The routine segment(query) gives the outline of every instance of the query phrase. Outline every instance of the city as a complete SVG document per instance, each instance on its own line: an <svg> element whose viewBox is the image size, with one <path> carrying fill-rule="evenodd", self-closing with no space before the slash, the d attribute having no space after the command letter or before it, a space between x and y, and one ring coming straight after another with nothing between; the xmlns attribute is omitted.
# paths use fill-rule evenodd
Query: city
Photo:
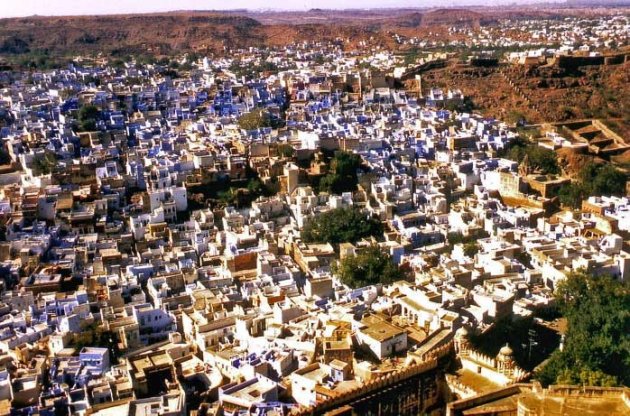
<svg viewBox="0 0 630 416"><path fill-rule="evenodd" d="M51 36L81 18L86 26L136 17L80 17L4 19L0 43L0 415L198 415L625 415L630 406L630 7L594 9L523 9L511 10L441 10L410 14L405 11L357 11L355 16L375 28L340 27L354 12L305 11L304 26L290 26L298 12L218 12L207 18L233 26L214 47L196 31L201 46L145 42L131 47L130 35L120 35L119 51L105 50L106 30L81 33L78 42L35 48L48 41L34 29L29 41L17 34L39 21ZM246 19L260 19L253 30L266 30L265 42L227 41ZM211 25L201 13L172 15L193 25ZM170 16L147 14L161 23Z"/></svg>

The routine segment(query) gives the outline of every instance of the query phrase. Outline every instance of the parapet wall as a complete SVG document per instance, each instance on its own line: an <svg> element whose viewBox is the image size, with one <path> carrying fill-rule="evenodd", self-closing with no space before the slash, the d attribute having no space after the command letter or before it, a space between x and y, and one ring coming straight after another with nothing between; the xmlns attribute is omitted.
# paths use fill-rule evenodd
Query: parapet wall
<svg viewBox="0 0 630 416"><path fill-rule="evenodd" d="M623 53L609 56L557 56L555 62L559 67L569 69L574 69L581 66L604 65L614 65L621 64L628 61L630 55Z"/></svg>
<svg viewBox="0 0 630 416"><path fill-rule="evenodd" d="M380 391L413 377L438 368L440 359L453 353L453 342L451 341L427 354L428 357L426 361L421 362L410 365L400 370L366 382L361 386L325 400L313 406L303 408L292 414L302 416L321 414L328 410L341 407L356 400L375 392Z"/></svg>
<svg viewBox="0 0 630 416"><path fill-rule="evenodd" d="M497 368L497 364L495 359L479 352L472 350L474 351L469 351L462 355L462 359L467 358L471 361L479 363L487 366L491 368L496 369Z"/></svg>
<svg viewBox="0 0 630 416"><path fill-rule="evenodd" d="M625 402L627 400L629 389L622 387L608 387L586 386L558 385L550 385L544 392L545 395L549 397L619 397L623 397Z"/></svg>
<svg viewBox="0 0 630 416"><path fill-rule="evenodd" d="M502 371L499 368L499 364L496 359L476 351L472 350L460 352L459 357L464 367L474 371L471 366L475 367L479 365L483 366L482 370L482 374L499 384L504 384L506 385L518 383L528 379L531 374L523 369L514 364L510 370Z"/></svg>
<svg viewBox="0 0 630 416"><path fill-rule="evenodd" d="M523 386L519 384L515 384L510 386L471 398L459 400L448 404L446 415L451 416L461 415L463 410L469 409L478 406L518 394Z"/></svg>
<svg viewBox="0 0 630 416"><path fill-rule="evenodd" d="M621 387L596 387L553 385L544 390L539 383L535 382L531 384L515 384L487 393L449 403L447 406L447 416L458 416L463 415L463 412L481 405L492 403L505 398L514 396L516 399L522 393L533 394L541 399L546 398L559 400L559 402L569 397L576 398L592 399L603 398L612 398L621 400L630 409L630 399L629 395L630 389ZM525 403L519 400L518 405L519 415L521 411L525 414L529 411ZM577 414L582 410L575 410L574 413ZM583 411L589 406L586 404Z"/></svg>

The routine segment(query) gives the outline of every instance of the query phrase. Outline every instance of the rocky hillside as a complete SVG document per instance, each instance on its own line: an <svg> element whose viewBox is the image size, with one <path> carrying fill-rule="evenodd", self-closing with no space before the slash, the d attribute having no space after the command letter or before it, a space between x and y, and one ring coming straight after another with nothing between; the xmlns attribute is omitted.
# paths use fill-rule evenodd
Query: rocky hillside
<svg viewBox="0 0 630 416"><path fill-rule="evenodd" d="M140 52L168 53L179 50L200 49L220 49L226 44L237 46L261 44L266 39L260 23L252 18L217 14L163 14L154 15L97 16L81 17L33 17L17 19L3 19L0 23L0 54L17 54L47 50L50 54L58 54L92 52L123 52L127 53Z"/></svg>
<svg viewBox="0 0 630 416"><path fill-rule="evenodd" d="M410 9L333 11L316 9L306 12L266 12L260 13L244 11L228 12L176 12L164 14L64 17L37 17L0 19L0 56L42 52L51 55L62 55L86 53L127 54L146 52L157 54L168 54L185 51L221 51L224 46L237 47L281 45L308 40L330 40L341 37L357 42L367 40L376 45L391 46L391 32L412 36L421 36L449 26L476 26L493 23L505 11L491 9L482 13L463 9L414 10Z"/></svg>
<svg viewBox="0 0 630 416"><path fill-rule="evenodd" d="M385 13L342 12L335 14L326 11L282 14L240 15L229 13L184 12L164 14L68 17L34 17L0 20L0 55L16 55L41 52L53 55L96 53L119 55L139 53L169 54L186 51L221 51L224 47L277 46L312 40L326 41L342 37L355 42L370 40L373 44L390 45L392 30L421 32L422 28L460 24L478 25L481 21L481 14L460 10L438 10L425 13L408 13L394 12L392 17ZM255 18L259 16L265 20L265 25Z"/></svg>
<svg viewBox="0 0 630 416"><path fill-rule="evenodd" d="M98 53L120 55L139 53L170 54L187 51L199 51L203 52L222 51L224 47L277 46L312 40L326 41L342 37L353 42L368 41L373 45L393 47L392 33L398 33L404 36L437 37L443 38L448 27L457 26L477 27L495 23L500 18L524 18L572 15L577 9L508 8L441 9L320 10L316 9L305 12L252 12L244 10L228 12L199 12L191 11L160 14L70 17L37 17L0 19L0 57L33 53L43 53L56 56L86 53Z"/></svg>
<svg viewBox="0 0 630 416"><path fill-rule="evenodd" d="M624 64L614 65L587 66L571 71L560 68L555 65L537 68L528 68L517 65L506 65L488 68L455 65L445 68L433 70L423 74L423 81L428 85L436 85L446 89L456 86L474 101L477 110L489 115L513 122L523 119L533 123L592 118L613 119L618 120L614 130L625 136L627 122L630 118L630 62Z"/></svg>
<svg viewBox="0 0 630 416"><path fill-rule="evenodd" d="M363 41L395 50L401 46L395 43L392 33L411 37L445 39L449 26L487 26L502 18L529 18L533 16L548 17L553 13L570 15L580 10L523 9L507 8L496 9L483 8L474 10L452 9L422 10L365 10L343 11L312 10L307 12L268 12L260 13L241 11L220 13L198 12L179 12L163 14L71 17L39 17L0 19L0 67L3 60L17 64L23 56L33 60L41 53L49 57L65 57L80 54L99 54L122 57L134 54L170 55L191 51L206 53L221 52L226 48L258 46L283 46L305 41L329 41L341 38L350 42L349 48ZM472 98L478 111L510 121L516 121L523 118L530 122L557 121L592 117L617 120L616 130L626 136L630 114L630 71L627 63L619 65L584 67L569 71L556 65L531 69L520 66L504 66L488 68L453 65L423 74L424 84L451 88L456 86ZM596 9L588 9L587 13L596 13Z"/></svg>

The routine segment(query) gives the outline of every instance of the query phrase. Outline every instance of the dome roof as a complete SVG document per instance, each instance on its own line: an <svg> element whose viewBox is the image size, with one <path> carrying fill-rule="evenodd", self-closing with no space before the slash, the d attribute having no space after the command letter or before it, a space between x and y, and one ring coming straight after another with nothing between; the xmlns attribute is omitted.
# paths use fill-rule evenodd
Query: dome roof
<svg viewBox="0 0 630 416"><path fill-rule="evenodd" d="M459 338L463 338L467 337L469 333L467 329L463 326L457 330L455 335Z"/></svg>
<svg viewBox="0 0 630 416"><path fill-rule="evenodd" d="M510 356L513 354L513 350L510 348L508 344L507 344L501 348L499 354L505 356Z"/></svg>

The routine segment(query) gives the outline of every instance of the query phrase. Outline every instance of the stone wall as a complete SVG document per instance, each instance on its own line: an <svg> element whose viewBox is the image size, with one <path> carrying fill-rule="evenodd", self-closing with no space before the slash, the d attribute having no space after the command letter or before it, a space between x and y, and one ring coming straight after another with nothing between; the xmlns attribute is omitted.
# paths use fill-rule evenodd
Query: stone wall
<svg viewBox="0 0 630 416"><path fill-rule="evenodd" d="M314 406L300 408L294 415L304 416L322 414L329 410L339 408L361 398L380 391L414 377L438 368L440 359L445 357L453 352L453 342L449 343L438 348L428 354L429 358L425 361L412 364L400 370L375 379L368 381L361 386L332 397L319 403Z"/></svg>

